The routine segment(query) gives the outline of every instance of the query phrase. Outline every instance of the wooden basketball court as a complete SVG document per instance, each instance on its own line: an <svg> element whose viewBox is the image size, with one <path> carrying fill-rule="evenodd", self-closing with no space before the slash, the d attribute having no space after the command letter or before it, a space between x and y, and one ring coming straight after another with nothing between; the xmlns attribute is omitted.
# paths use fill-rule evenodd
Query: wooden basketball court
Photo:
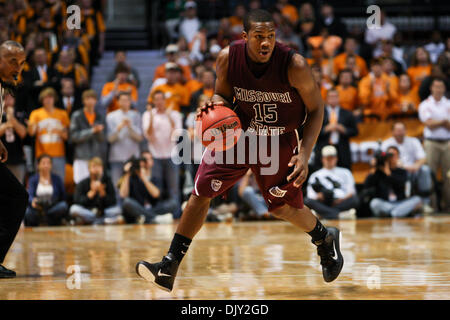
<svg viewBox="0 0 450 320"><path fill-rule="evenodd" d="M4 264L18 271L18 277L14 279L0 279L0 299L225 299L450 299L450 215L438 215L424 218L344 221L329 221L324 224L338 226L343 233L341 248L346 263L339 278L329 285L323 282L316 251L308 236L286 222L249 222L213 224L206 224L193 243L182 264L172 293L164 292L138 277L133 269L137 261L143 259L158 261L166 253L176 225L112 226L37 228L26 228L21 230Z"/></svg>

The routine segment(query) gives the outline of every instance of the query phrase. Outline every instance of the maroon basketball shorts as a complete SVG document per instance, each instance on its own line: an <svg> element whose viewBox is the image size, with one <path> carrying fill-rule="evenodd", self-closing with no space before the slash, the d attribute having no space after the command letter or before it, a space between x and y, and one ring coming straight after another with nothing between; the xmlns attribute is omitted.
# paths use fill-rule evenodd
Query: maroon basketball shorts
<svg viewBox="0 0 450 320"><path fill-rule="evenodd" d="M192 194L212 198L223 194L244 176L250 168L254 174L257 182L270 212L286 204L296 208L303 208L303 202L302 189L293 186L293 182L287 182L287 176L294 170L288 164L294 154L298 153L298 144L295 130L276 137L277 142L272 141L270 137L256 137L257 141L248 139L242 135L240 140L245 139L244 148L238 146L239 142L232 149L222 152L207 149L205 150L194 181L194 188ZM227 160L226 153L233 149L231 160ZM276 142L278 147L273 147Z"/></svg>

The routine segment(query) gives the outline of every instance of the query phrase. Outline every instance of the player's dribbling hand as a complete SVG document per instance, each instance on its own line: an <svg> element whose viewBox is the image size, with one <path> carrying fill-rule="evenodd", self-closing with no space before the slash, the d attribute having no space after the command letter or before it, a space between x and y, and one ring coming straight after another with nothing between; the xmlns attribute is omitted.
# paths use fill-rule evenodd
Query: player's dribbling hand
<svg viewBox="0 0 450 320"><path fill-rule="evenodd" d="M287 178L288 182L294 180L294 187L300 187L305 181L307 177L308 173L308 164L306 160L300 154L298 155L294 155L291 159L288 165L290 167L295 166L293 171Z"/></svg>
<svg viewBox="0 0 450 320"><path fill-rule="evenodd" d="M7 161L8 157L8 152L6 148L0 140L0 161L3 163Z"/></svg>
<svg viewBox="0 0 450 320"><path fill-rule="evenodd" d="M225 104L221 101L217 101L213 102L211 101L209 102L208 102L198 110L196 117L198 119L200 119L202 116L203 112L207 113L209 109L211 109L215 106L222 106Z"/></svg>

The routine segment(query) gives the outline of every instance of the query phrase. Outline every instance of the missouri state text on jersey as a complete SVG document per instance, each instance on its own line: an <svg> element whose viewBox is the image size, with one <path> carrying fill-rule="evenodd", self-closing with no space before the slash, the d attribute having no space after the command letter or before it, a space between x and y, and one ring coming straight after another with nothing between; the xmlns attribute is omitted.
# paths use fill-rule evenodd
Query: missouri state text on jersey
<svg viewBox="0 0 450 320"><path fill-rule="evenodd" d="M304 103L296 89L290 85L287 73L289 64L294 51L284 45L277 42L270 60L264 66L264 71L262 75L256 76L249 67L245 41L241 40L234 42L229 48L228 79L232 87L237 108L235 110L241 120L243 129L261 135L279 135L293 131L301 126L305 119L306 112Z"/></svg>

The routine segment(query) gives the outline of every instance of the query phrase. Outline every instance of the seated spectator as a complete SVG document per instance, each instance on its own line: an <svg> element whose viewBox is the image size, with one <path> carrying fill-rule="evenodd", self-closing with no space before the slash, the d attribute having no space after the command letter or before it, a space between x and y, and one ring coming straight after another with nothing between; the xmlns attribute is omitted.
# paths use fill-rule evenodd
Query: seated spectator
<svg viewBox="0 0 450 320"><path fill-rule="evenodd" d="M352 55L355 59L355 63L359 70L357 78L358 79L367 75L368 73L367 66L365 60L357 54L358 43L356 38L350 36L345 39L344 46L344 52L335 56L333 60L333 72L336 77L341 71L347 68L347 57Z"/></svg>
<svg viewBox="0 0 450 320"><path fill-rule="evenodd" d="M75 91L74 81L70 78L62 78L60 82L61 84L61 96L58 100L57 107L66 111L70 118L74 111L82 108L82 104L79 98L79 95Z"/></svg>
<svg viewBox="0 0 450 320"><path fill-rule="evenodd" d="M210 100L211 99L214 93L215 83L215 78L216 76L214 71L210 69L205 69L200 75L200 80L202 84L202 88L201 88L193 93L191 97L191 104L190 102L191 108L190 112L191 111L195 110L198 104L199 97L203 95L207 96Z"/></svg>
<svg viewBox="0 0 450 320"><path fill-rule="evenodd" d="M141 118L139 113L135 110L131 110L131 96L129 92L120 92L117 98L119 109L108 114L106 118L107 128L107 139L110 144L109 155L109 161L111 172L111 176L114 186L116 186L122 173L125 162L133 156L138 157L139 155L139 144L143 139L141 125Z"/></svg>
<svg viewBox="0 0 450 320"><path fill-rule="evenodd" d="M327 94L327 90L331 89L333 87L332 83L325 78L322 73L322 69L319 64L315 64L311 65L311 70L313 77L317 84L320 89L322 98L324 100L326 100Z"/></svg>
<svg viewBox="0 0 450 320"><path fill-rule="evenodd" d="M351 171L345 168L337 167L338 157L336 147L329 145L321 149L323 169L313 172L308 181L307 192L307 196L304 200L304 203L318 214L321 218L328 219L355 219L356 213L355 209L358 205L358 199L356 195L355 184Z"/></svg>
<svg viewBox="0 0 450 320"><path fill-rule="evenodd" d="M379 217L406 217L422 207L422 202L419 196L406 197L405 192L405 188L407 181L407 171L397 166L399 158L399 150L393 146L388 148L387 153L380 153L374 158L373 165L375 172L369 175L366 179L364 186L364 190L370 190L372 200L370 200L370 208L374 216Z"/></svg>
<svg viewBox="0 0 450 320"><path fill-rule="evenodd" d="M98 157L93 157L88 163L89 176L78 183L75 190L74 199L74 203L70 208L70 216L75 219L75 224L79 225L86 224L111 224L123 222L121 215L121 208L116 203L115 189L110 178L104 174L103 161Z"/></svg>
<svg viewBox="0 0 450 320"><path fill-rule="evenodd" d="M39 158L42 154L46 154L52 157L52 164L53 172L57 175L64 181L65 177L65 166L66 162L65 157L65 142L68 138L68 130L70 123L67 111L56 108L55 104L58 98L56 91L52 88L46 88L39 94L39 99L43 106L31 112L28 125L28 134L33 137L35 136L35 158Z"/></svg>
<svg viewBox="0 0 450 320"><path fill-rule="evenodd" d="M46 224L56 226L62 224L62 220L66 217L68 207L65 198L65 193L63 181L58 175L52 173L52 158L46 154L42 154L38 159L38 171L35 175L31 176L28 182L29 206L25 215L25 226L38 226L42 224Z"/></svg>
<svg viewBox="0 0 450 320"><path fill-rule="evenodd" d="M438 170L440 169L443 182L443 193L442 197L443 203L442 209L445 211L450 211L450 144L450 101L444 95L446 89L444 81L439 79L434 79L431 85L431 95L419 105L419 119L425 125L424 132L424 146L426 155L427 163L436 177L438 177Z"/></svg>
<svg viewBox="0 0 450 320"><path fill-rule="evenodd" d="M429 197L432 191L432 180L430 167L426 165L426 155L419 139L406 136L406 126L401 122L396 122L392 127L392 134L393 136L384 141L381 146L381 151L386 152L390 146L396 147L399 151L399 161L396 166L405 169L408 173L408 178L412 183L413 190L417 190L416 194L422 197L424 203L430 204ZM431 211L428 206L426 210Z"/></svg>
<svg viewBox="0 0 450 320"><path fill-rule="evenodd" d="M123 215L127 223L135 223L139 224L150 223L173 223L173 211L178 206L172 201L164 201L158 202L161 194L159 188L150 180L148 180L148 172L145 166L146 160L136 159L132 159L124 165L124 174L120 180L120 195L123 200L122 205Z"/></svg>
<svg viewBox="0 0 450 320"><path fill-rule="evenodd" d="M176 142L174 141L175 137L182 128L182 118L180 113L174 110L167 105L164 93L161 91L155 90L152 96L152 104L149 104L148 110L143 114L142 121L142 126L144 134L148 141L148 146L149 150L154 156L154 172L153 176L156 184L160 191L164 193L164 186L167 186L167 195L171 197L179 205L181 204L180 189L180 181L179 166L172 161L171 157L171 153L175 146ZM174 214L174 218L178 218L181 213L179 207Z"/></svg>
<svg viewBox="0 0 450 320"><path fill-rule="evenodd" d="M322 26L326 28L329 34L338 36L341 38L345 38L347 35L347 30L346 25L342 22L340 18L336 17L334 13L334 8L330 4L325 2L321 7L321 22Z"/></svg>
<svg viewBox="0 0 450 320"><path fill-rule="evenodd" d="M354 78L358 83L363 76L361 75L365 73L364 72L358 64L357 61L357 56L352 54L350 54L346 56L345 63L345 68L351 70ZM366 74L367 76L367 71Z"/></svg>
<svg viewBox="0 0 450 320"><path fill-rule="evenodd" d="M129 83L128 80L130 73L130 69L124 64L122 63L117 65L114 72L115 78L113 82L108 82L103 86L101 96L101 104L104 110L108 113L115 111L119 108L118 100L118 96L120 92L128 92L132 100L132 106L135 106L138 100L138 93L137 89L134 85Z"/></svg>
<svg viewBox="0 0 450 320"><path fill-rule="evenodd" d="M393 114L398 115L407 115L416 114L417 110L420 100L417 90L413 90L411 86L411 82L409 77L406 73L399 76L399 83L396 103L393 106L393 111L392 109Z"/></svg>
<svg viewBox="0 0 450 320"><path fill-rule="evenodd" d="M353 85L353 72L349 69L343 69L340 73L338 77L339 84L335 87L339 95L339 105L344 109L354 113L355 117L360 115L360 110L358 107L358 93L357 89Z"/></svg>
<svg viewBox="0 0 450 320"><path fill-rule="evenodd" d="M357 135L358 131L356 123L356 120L351 112L340 107L339 102L339 95L336 89L330 89L327 93L326 107L324 114L323 126L318 138L315 149L315 165L319 168L321 163L320 154L323 147L329 144L336 146L338 154L338 166L350 169L351 167L351 155L349 138Z"/></svg>
<svg viewBox="0 0 450 320"><path fill-rule="evenodd" d="M75 111L71 118L70 129L70 140L74 148L73 177L75 184L77 184L88 177L89 177L89 168L88 163L91 158L96 157L103 158L105 141L105 121L104 116L100 115L95 109L97 102L97 95L95 91L91 89L83 92L82 98L84 107L83 109Z"/></svg>
<svg viewBox="0 0 450 320"><path fill-rule="evenodd" d="M373 57L379 57L381 54L381 40L393 40L394 35L397 29L396 26L391 23L387 20L387 15L385 11L381 9L380 14L379 26L372 28L367 28L365 34L365 42L373 47Z"/></svg>
<svg viewBox="0 0 450 320"><path fill-rule="evenodd" d="M233 34L241 34L244 29L243 28L243 23L245 16L247 12L246 8L244 4L240 3L235 6L234 10L234 14L228 18L229 23L230 25L230 29Z"/></svg>
<svg viewBox="0 0 450 320"><path fill-rule="evenodd" d="M238 194L243 202L247 204L250 207L251 213L249 214L250 218L258 219L269 218L270 216L267 205L260 191L253 174L251 170L249 169L242 179L239 184L238 190Z"/></svg>
<svg viewBox="0 0 450 320"><path fill-rule="evenodd" d="M80 91L88 87L89 83L89 78L87 70L81 64L75 63L75 54L73 49L68 50L62 50L59 54L58 60L54 66L55 70L56 78L56 83L60 83L61 78L70 78L74 81L76 89Z"/></svg>
<svg viewBox="0 0 450 320"><path fill-rule="evenodd" d="M183 17L181 21L179 27L181 37L182 35L186 39L188 43L191 43L195 35L200 29L201 23L197 16L197 5L195 1L187 1L184 5L184 10Z"/></svg>
<svg viewBox="0 0 450 320"><path fill-rule="evenodd" d="M38 98L41 90L48 86L54 85L56 80L56 74L54 69L48 65L48 59L46 50L43 48L36 48L33 53L34 66L30 68L27 72L24 72L24 77L25 83L29 91L29 103L35 107L39 102Z"/></svg>
<svg viewBox="0 0 450 320"><path fill-rule="evenodd" d="M114 58L115 56L116 66L120 64L124 64L125 65L129 68L130 72L127 81L131 84L138 88L140 87L140 79L138 70L137 70L129 65L127 61L127 52L124 50L116 50ZM108 77L107 80L108 82L112 82L115 80L116 76L114 72L111 72Z"/></svg>
<svg viewBox="0 0 450 320"><path fill-rule="evenodd" d="M152 98L153 92L158 91L162 91L167 97L167 107L175 111L179 112L183 109L187 108L187 110L189 109L190 97L188 89L180 83L181 74L181 70L180 66L174 63L170 62L166 64L166 75L167 81L165 84L159 85L153 88L150 92L147 99L147 103L150 104L152 103Z"/></svg>
<svg viewBox="0 0 450 320"><path fill-rule="evenodd" d="M362 106L363 110L365 116L371 115L375 115L384 120L391 112L390 107L393 100L395 102L396 94L391 87L389 78L383 72L380 59L373 59L371 65L371 72L360 81L358 86L359 96L359 100Z"/></svg>
<svg viewBox="0 0 450 320"><path fill-rule="evenodd" d="M439 31L435 30L432 34L431 37L431 41L424 46L424 49L429 53L431 62L433 64L437 63L438 58L442 52L444 52L445 48L445 44L443 43L441 35Z"/></svg>
<svg viewBox="0 0 450 320"><path fill-rule="evenodd" d="M423 79L419 88L418 93L421 101L423 101L429 97L431 93L430 89L432 82L436 79L442 79L446 87L446 92L444 95L448 97L450 96L448 91L450 88L450 51L448 54L449 56L447 61L442 65L432 65L431 70L431 74ZM439 59L443 62L445 59ZM445 56L440 56L442 58Z"/></svg>
<svg viewBox="0 0 450 320"><path fill-rule="evenodd" d="M387 77L389 81L389 88L396 94L398 91L399 80L395 72L394 73L395 67L394 61L391 57L387 57L382 59L382 68L383 72Z"/></svg>
<svg viewBox="0 0 450 320"><path fill-rule="evenodd" d="M154 81L160 78L166 78L166 65L168 61L174 63L178 64L179 52L179 47L175 44L170 44L166 47L165 51L167 62L156 67L153 79ZM179 65L182 70L182 76L180 82L184 83L190 80L191 78L191 70L189 66L187 65L183 65L179 64Z"/></svg>
<svg viewBox="0 0 450 320"><path fill-rule="evenodd" d="M25 124L25 116L23 111L16 110L15 105L15 98L9 94L5 96L4 103L4 110L3 117L0 121L0 135L1 141L8 151L8 157L5 163L7 168L11 171L20 182L24 184L25 172L26 174L25 156L23 148L24 144L24 140L27 134L27 130Z"/></svg>
<svg viewBox="0 0 450 320"><path fill-rule="evenodd" d="M423 47L418 47L415 52L412 58L411 65L408 69L407 72L411 80L411 85L413 90L418 90L423 79L430 75L432 66L429 54Z"/></svg>

